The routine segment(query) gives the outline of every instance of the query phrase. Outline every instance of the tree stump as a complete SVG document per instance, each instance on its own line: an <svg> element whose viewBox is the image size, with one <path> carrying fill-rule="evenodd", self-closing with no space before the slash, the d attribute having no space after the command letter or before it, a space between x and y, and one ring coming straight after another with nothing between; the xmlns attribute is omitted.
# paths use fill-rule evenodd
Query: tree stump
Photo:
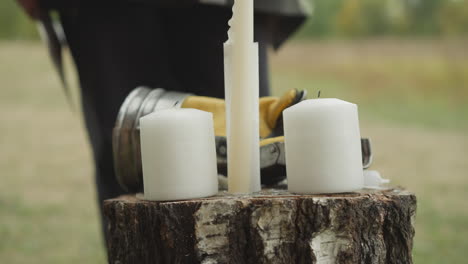
<svg viewBox="0 0 468 264"><path fill-rule="evenodd" d="M416 196L400 188L381 191L365 190L355 193L328 195L295 195L282 190L265 190L255 195L233 195L222 192L216 197L183 201L163 202L146 201L134 196L123 196L116 199L104 201L104 211L109 223L108 228L108 250L110 263L202 263L206 264L223 263L354 263L412 263L412 249L414 232L413 221L416 209Z"/></svg>

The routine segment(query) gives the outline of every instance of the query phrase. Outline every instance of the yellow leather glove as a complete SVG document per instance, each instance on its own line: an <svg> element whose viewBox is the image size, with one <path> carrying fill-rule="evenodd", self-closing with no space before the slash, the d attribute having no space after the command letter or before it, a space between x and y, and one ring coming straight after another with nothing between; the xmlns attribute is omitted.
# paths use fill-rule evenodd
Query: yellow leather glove
<svg viewBox="0 0 468 264"><path fill-rule="evenodd" d="M218 173L227 175L227 163L225 105L224 100L209 97L191 96L186 93L165 90L160 88L154 89L143 87L138 87L128 95L121 107L117 117L113 135L114 160L117 178L122 187L129 191L137 192L142 190L143 186L140 148L139 125L138 120L142 117L156 111L170 107L193 108L213 113L216 138L216 146ZM286 174L284 155L283 130L282 111L288 107L305 99L305 92L300 92L296 90L290 90L281 97L264 97L260 99L259 106L261 143L260 148L261 182L266 185L273 185L283 180Z"/></svg>
<svg viewBox="0 0 468 264"><path fill-rule="evenodd" d="M287 92L281 97L264 97L260 98L259 107L259 117L261 145L262 145L285 140L282 138L283 134L282 113L284 109L299 102L305 98L305 91L298 92L300 91L293 89ZM225 100L215 98L198 96L188 96L182 104L182 108L193 108L213 113L215 134L217 136L226 137Z"/></svg>
<svg viewBox="0 0 468 264"><path fill-rule="evenodd" d="M280 164L281 151L279 149L280 142L284 142L283 122L282 115L283 110L305 99L306 92L293 89L287 92L281 97L266 97L260 98L259 106L260 144L260 150L261 182L266 185L273 185L278 183L285 179L286 175L286 171L285 164ZM216 140L217 156L218 173L226 175L227 173L226 138L225 101L221 99L207 97L193 96L188 96L183 102L181 108L193 108L213 113Z"/></svg>

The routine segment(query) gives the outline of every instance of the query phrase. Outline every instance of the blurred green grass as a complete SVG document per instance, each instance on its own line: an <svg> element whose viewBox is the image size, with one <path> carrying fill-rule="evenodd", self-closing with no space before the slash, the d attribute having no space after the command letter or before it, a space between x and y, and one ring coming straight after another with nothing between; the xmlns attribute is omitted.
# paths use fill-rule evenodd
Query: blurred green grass
<svg viewBox="0 0 468 264"><path fill-rule="evenodd" d="M363 117L431 128L463 129L468 127L468 52L468 41L461 39L419 40L375 39L374 40L328 41L293 43L273 61L275 73L274 80L277 89L293 88L309 89L311 96L317 96L318 90L324 97L340 97L359 104Z"/></svg>
<svg viewBox="0 0 468 264"><path fill-rule="evenodd" d="M381 39L376 40L302 42L292 42L272 58L272 77L274 92L278 95L290 88L307 89L313 98L320 89L323 97L336 97L359 104L363 136L372 138L376 154L373 169L378 170L394 184L405 186L418 195L418 211L416 219L416 237L414 251L415 263L465 263L465 251L468 247L468 209L464 203L468 193L468 164L466 159L468 152L468 103L468 60L467 41L462 39L432 40L409 40ZM69 108L43 46L34 42L0 42L0 167L3 173L0 188L0 263L105 263L104 251L101 241L96 208L90 152L79 111L72 112ZM73 71L69 70L67 75L72 76Z"/></svg>

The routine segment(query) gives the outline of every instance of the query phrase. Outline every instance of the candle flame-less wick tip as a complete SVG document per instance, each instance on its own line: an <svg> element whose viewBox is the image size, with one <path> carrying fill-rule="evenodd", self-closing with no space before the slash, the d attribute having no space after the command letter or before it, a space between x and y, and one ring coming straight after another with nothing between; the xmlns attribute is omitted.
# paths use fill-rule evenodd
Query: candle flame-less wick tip
<svg viewBox="0 0 468 264"><path fill-rule="evenodd" d="M319 89L317 98L320 98L321 94L321 89L320 91Z"/></svg>

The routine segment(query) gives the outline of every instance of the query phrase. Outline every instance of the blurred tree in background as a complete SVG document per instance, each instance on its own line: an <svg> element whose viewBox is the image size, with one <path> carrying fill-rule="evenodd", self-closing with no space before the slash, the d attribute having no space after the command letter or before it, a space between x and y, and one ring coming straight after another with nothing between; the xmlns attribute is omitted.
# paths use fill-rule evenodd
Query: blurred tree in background
<svg viewBox="0 0 468 264"><path fill-rule="evenodd" d="M335 26L334 28L337 34L350 37L355 36L364 36L381 35L389 33L390 29L390 20L387 15L388 8L384 5L385 1L379 0L348 0L346 1L341 1L340 9L331 19Z"/></svg>
<svg viewBox="0 0 468 264"><path fill-rule="evenodd" d="M316 38L339 37L403 36L427 36L454 35L468 35L468 0L307 0L313 3L314 14L298 35L303 38L312 37ZM34 24L24 15L13 0L0 1L0 39L34 39L38 37Z"/></svg>
<svg viewBox="0 0 468 264"><path fill-rule="evenodd" d="M410 25L409 32L422 35L430 35L440 33L439 21L438 20L438 15L444 2L453 2L453 0L406 0L406 7L410 21ZM465 1L458 1L461 3Z"/></svg>
<svg viewBox="0 0 468 264"><path fill-rule="evenodd" d="M449 35L468 34L468 0L452 0L450 1L446 1L445 0L438 13L438 19L440 22L440 27L442 32Z"/></svg>
<svg viewBox="0 0 468 264"><path fill-rule="evenodd" d="M2 0L0 3L0 39L38 39L38 34L36 28L34 24L27 16L23 14L21 10L14 0Z"/></svg>
<svg viewBox="0 0 468 264"><path fill-rule="evenodd" d="M443 35L468 35L468 0L310 0L313 4L314 14L298 35L303 38L312 37L361 37L384 36L412 36L435 37Z"/></svg>

